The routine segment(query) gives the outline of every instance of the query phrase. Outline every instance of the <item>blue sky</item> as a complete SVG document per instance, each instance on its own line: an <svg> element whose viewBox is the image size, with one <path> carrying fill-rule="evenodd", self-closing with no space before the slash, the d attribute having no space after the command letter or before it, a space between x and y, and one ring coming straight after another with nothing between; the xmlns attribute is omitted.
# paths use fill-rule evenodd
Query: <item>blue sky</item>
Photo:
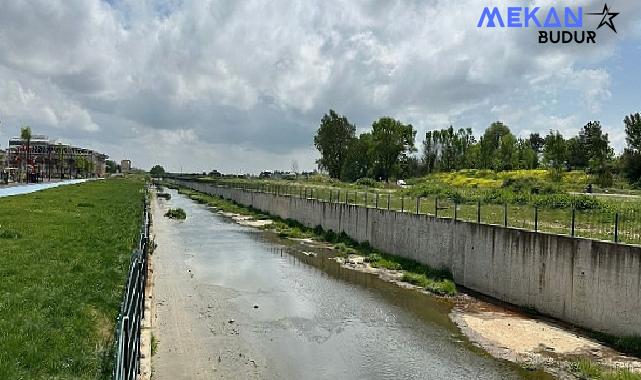
<svg viewBox="0 0 641 380"><path fill-rule="evenodd" d="M493 121L502 120L519 136L558 130L570 137L589 120L601 120L618 152L624 148L623 118L627 113L640 112L641 8L632 0L608 1L609 7L620 14L614 20L619 34L602 27L596 45L539 45L536 30L476 28L484 6L583 6L586 12L601 11L604 2L592 0L566 1L419 0L245 1L209 0L156 1L112 0L35 0L27 2L7 0L0 17L0 142L17 133L21 125L70 143L94 147L117 159L130 158L139 167L148 168L160 162L170 170L220 170L228 172L256 172L267 169L289 169L295 160L301 169L312 169L318 155L311 142L321 116L331 108L345 115L363 131L378 117L389 115L416 126L418 149L426 130L449 127L473 128L478 135Z"/></svg>

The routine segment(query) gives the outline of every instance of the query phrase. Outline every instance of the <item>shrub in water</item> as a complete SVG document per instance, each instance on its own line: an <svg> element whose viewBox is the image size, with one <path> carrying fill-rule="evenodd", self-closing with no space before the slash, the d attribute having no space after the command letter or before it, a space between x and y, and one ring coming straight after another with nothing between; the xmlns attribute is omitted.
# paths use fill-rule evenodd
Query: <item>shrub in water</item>
<svg viewBox="0 0 641 380"><path fill-rule="evenodd" d="M186 215L185 211L181 208L178 208L174 209L170 209L163 215L171 219L186 219Z"/></svg>
<svg viewBox="0 0 641 380"><path fill-rule="evenodd" d="M157 193L157 197L160 198L167 199L165 200L170 200L171 198L171 194L162 192L158 192L160 193Z"/></svg>

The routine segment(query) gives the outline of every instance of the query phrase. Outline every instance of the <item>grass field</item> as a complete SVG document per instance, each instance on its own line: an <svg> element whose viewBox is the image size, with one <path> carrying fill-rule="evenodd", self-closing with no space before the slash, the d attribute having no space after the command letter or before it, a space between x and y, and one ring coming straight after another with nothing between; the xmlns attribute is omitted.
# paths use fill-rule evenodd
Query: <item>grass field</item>
<svg viewBox="0 0 641 380"><path fill-rule="evenodd" d="M131 250L135 244L140 226L142 194L142 181L116 180L95 181L78 185L69 185L28 195L15 196L0 199L0 310L0 379L105 379L110 377L112 357L111 352L115 323L121 301Z"/></svg>

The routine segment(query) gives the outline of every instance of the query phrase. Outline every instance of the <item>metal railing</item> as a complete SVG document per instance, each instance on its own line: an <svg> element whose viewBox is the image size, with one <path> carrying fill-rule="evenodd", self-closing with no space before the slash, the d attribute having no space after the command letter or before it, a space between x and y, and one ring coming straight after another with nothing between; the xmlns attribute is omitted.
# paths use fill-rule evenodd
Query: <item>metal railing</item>
<svg viewBox="0 0 641 380"><path fill-rule="evenodd" d="M615 210L583 210L570 207L562 208L548 208L515 204L496 204L476 202L457 202L448 198L435 196L427 197L409 197L391 192L369 191L313 186L284 185L258 182L243 182L236 184L225 184L221 186L237 188L248 191L271 193L283 196L362 206L370 208L385 209L405 213L429 215L442 219L495 225L532 231L550 233L590 239L637 245L641 245L641 207L637 204L622 204Z"/></svg>
<svg viewBox="0 0 641 380"><path fill-rule="evenodd" d="M150 232L151 216L145 200L140 234L137 248L133 252L129 268L123 300L117 322L115 336L115 357L113 375L113 380L134 380L138 378L140 369L141 339L140 341L142 322L144 318L145 286L147 278L147 270L148 262L147 257L150 240Z"/></svg>

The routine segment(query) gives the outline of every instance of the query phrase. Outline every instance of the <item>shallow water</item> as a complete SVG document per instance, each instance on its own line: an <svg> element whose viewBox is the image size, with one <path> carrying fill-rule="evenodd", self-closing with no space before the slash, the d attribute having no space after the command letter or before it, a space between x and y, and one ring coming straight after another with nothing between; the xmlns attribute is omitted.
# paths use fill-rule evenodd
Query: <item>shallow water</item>
<svg viewBox="0 0 641 380"><path fill-rule="evenodd" d="M87 181L87 179L76 179L72 180L67 180L59 182L46 183L28 184L14 186L8 187L0 187L0 197L4 197L8 196L26 194L65 185L82 183Z"/></svg>
<svg viewBox="0 0 641 380"><path fill-rule="evenodd" d="M231 300L232 310L242 322L241 337L268 359L271 367L270 377L292 379L539 379L549 377L541 373L526 371L507 362L496 360L480 350L471 346L448 317L451 306L449 302L416 291L404 289L370 275L346 269L321 255L314 257L303 255L300 244L281 240L271 234L237 224L171 190L172 197L166 207L181 207L187 212L187 220L175 224L171 236L184 248L194 275L193 280L204 287L212 285L229 289L234 295Z"/></svg>

